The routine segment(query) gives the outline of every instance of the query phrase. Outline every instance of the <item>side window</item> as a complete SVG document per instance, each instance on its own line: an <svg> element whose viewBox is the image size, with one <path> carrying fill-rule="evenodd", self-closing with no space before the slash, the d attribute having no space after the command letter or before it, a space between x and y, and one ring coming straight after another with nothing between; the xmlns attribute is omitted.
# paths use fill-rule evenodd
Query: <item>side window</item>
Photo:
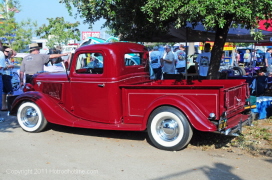
<svg viewBox="0 0 272 180"><path fill-rule="evenodd" d="M142 65L142 54L140 53L128 53L130 54L125 54L124 60L125 62L125 66L131 66L138 65Z"/></svg>
<svg viewBox="0 0 272 180"><path fill-rule="evenodd" d="M81 74L102 74L103 72L103 67L104 59L102 54L100 53L83 53L78 56L76 66L76 73Z"/></svg>

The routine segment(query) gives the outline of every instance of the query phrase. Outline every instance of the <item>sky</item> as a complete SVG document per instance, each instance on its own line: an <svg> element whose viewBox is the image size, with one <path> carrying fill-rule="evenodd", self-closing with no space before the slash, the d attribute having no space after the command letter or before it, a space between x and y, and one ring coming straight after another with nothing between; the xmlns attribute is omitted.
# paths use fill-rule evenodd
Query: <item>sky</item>
<svg viewBox="0 0 272 180"><path fill-rule="evenodd" d="M66 8L64 4L60 4L58 0L19 0L21 5L20 12L15 15L16 21L19 22L23 20L32 19L30 20L35 21L39 24L37 25L40 26L43 24L48 24L48 22L47 18L65 17L64 18L64 20L73 23L77 21L81 22L80 23L79 28L81 32L84 31L105 31L105 29L101 29L102 23L103 25L103 20L99 21L93 25L93 29L89 29L87 24L83 24L84 19L80 19L80 18L75 19L73 16L69 16L68 10Z"/></svg>

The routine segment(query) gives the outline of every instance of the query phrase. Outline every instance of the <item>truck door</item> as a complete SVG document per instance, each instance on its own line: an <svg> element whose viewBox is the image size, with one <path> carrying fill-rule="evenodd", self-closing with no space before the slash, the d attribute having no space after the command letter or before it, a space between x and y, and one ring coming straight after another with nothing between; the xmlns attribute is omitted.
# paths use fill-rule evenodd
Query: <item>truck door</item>
<svg viewBox="0 0 272 180"><path fill-rule="evenodd" d="M72 83L70 85L72 93L72 104L71 111L74 115L83 119L93 121L100 122L109 123L110 119L109 114L109 105L108 107L107 102L109 91L109 87L105 85L104 67L103 62L104 58L102 52L89 52L87 53L81 53L75 56L72 63L76 67L72 69L70 82Z"/></svg>

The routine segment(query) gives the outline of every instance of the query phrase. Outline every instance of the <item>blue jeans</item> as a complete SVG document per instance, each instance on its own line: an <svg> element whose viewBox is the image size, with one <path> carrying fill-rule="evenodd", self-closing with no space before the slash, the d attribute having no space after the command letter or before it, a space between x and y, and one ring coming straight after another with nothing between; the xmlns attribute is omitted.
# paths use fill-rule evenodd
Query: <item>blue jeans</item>
<svg viewBox="0 0 272 180"><path fill-rule="evenodd" d="M2 108L2 96L3 86L2 75L0 75L0 111Z"/></svg>
<svg viewBox="0 0 272 180"><path fill-rule="evenodd" d="M155 72L156 80L160 80L162 76L162 68L160 67L158 68L153 68L154 74Z"/></svg>

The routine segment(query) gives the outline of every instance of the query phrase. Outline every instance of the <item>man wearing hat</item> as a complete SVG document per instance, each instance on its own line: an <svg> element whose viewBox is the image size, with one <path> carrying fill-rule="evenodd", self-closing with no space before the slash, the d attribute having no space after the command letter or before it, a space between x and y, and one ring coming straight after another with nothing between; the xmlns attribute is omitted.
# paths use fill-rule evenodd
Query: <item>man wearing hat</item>
<svg viewBox="0 0 272 180"><path fill-rule="evenodd" d="M172 51L171 50L170 46L167 45L163 48L165 48L165 53L161 59L162 65L163 65L162 69L163 73L170 74L175 74L175 57Z"/></svg>
<svg viewBox="0 0 272 180"><path fill-rule="evenodd" d="M30 53L28 56L24 57L20 67L20 83L22 87L23 83L24 73L26 76L26 83L30 83L33 75L38 72L43 71L44 71L44 64L49 62L50 59L57 58L62 56L66 56L70 53L60 54L49 54L51 55L44 54L40 54L40 48L37 43L33 43L29 45L29 49Z"/></svg>

